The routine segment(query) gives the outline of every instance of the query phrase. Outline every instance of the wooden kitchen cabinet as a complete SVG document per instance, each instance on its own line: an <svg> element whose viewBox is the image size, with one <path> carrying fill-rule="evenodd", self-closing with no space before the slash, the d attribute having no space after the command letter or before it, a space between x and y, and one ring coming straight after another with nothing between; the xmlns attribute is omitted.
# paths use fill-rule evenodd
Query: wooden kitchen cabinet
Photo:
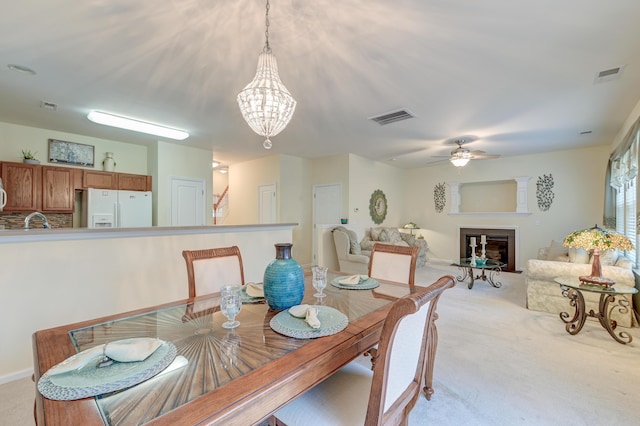
<svg viewBox="0 0 640 426"><path fill-rule="evenodd" d="M0 175L2 179L4 187L7 193L7 203L3 210L6 212L18 212L35 211L40 208L41 172L41 166L37 165L20 163L6 162L0 163Z"/></svg>
<svg viewBox="0 0 640 426"><path fill-rule="evenodd" d="M118 189L121 190L144 191L151 191L151 176L133 174L117 173L118 183Z"/></svg>
<svg viewBox="0 0 640 426"><path fill-rule="evenodd" d="M47 212L51 212L72 213L74 209L74 173L72 168L42 166L42 211Z"/></svg>
<svg viewBox="0 0 640 426"><path fill-rule="evenodd" d="M108 172L92 170L85 170L83 176L82 189L92 188L103 189L117 189L117 174L113 172Z"/></svg>

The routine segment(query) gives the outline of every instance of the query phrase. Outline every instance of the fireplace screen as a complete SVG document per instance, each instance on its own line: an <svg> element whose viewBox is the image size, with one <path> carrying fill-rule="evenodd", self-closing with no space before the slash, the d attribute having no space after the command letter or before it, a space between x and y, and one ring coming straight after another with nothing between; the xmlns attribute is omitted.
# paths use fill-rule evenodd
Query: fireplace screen
<svg viewBox="0 0 640 426"><path fill-rule="evenodd" d="M483 235L486 237L485 253L486 257L506 264L503 271L514 272L516 263L515 254L515 230L509 229L472 228L460 228L460 258L471 258L471 238L474 237L476 241L477 247L475 248L477 257L482 256L482 246L480 242Z"/></svg>

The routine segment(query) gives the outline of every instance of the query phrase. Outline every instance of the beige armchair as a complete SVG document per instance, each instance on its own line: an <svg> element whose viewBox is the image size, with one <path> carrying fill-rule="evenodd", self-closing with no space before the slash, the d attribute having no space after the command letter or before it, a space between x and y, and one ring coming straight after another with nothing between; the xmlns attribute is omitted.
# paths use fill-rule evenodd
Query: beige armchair
<svg viewBox="0 0 640 426"><path fill-rule="evenodd" d="M365 255L354 253L352 252L355 247L355 252L360 248L355 232L342 227L337 227L332 232L337 256L339 263L340 272L343 272L353 274L368 274L369 264L369 257Z"/></svg>

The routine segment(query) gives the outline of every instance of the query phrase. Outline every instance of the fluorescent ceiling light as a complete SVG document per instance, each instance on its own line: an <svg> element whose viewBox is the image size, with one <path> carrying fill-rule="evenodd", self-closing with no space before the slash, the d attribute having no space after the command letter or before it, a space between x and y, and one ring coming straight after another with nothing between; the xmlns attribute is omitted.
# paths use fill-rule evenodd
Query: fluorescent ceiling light
<svg viewBox="0 0 640 426"><path fill-rule="evenodd" d="M224 168L222 169L220 169L219 172L223 174L224 174L228 173L228 169Z"/></svg>
<svg viewBox="0 0 640 426"><path fill-rule="evenodd" d="M185 140L190 134L184 131L166 127L133 119L98 111L92 111L87 115L88 119L96 123L120 128L140 132L164 137L177 140Z"/></svg>

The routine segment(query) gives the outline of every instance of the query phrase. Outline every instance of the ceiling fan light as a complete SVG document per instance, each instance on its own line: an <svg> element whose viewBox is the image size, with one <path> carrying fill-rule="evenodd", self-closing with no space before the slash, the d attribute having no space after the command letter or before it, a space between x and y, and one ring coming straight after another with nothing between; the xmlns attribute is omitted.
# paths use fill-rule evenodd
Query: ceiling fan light
<svg viewBox="0 0 640 426"><path fill-rule="evenodd" d="M462 167L466 165L469 161L470 160L469 158L459 157L454 157L450 158L451 163L456 167Z"/></svg>

